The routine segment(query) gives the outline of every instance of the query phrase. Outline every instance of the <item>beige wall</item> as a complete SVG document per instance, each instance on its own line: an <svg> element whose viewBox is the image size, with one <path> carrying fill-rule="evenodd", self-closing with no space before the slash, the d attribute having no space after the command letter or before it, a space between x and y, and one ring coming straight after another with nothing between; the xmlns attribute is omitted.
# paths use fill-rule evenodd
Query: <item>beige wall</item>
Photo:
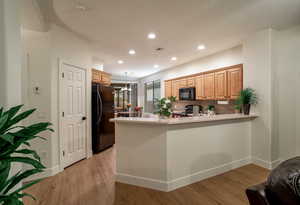
<svg viewBox="0 0 300 205"><path fill-rule="evenodd" d="M54 127L56 131L52 136L52 165L58 165L59 159L59 151L58 121L58 82L59 72L58 74L59 62L62 61L83 68L87 69L87 82L91 82L92 55L90 51L89 44L71 33L60 27L53 24L50 31L51 35L51 95L51 117ZM91 149L91 132L90 128L91 120L91 83L87 83L87 90L86 94L87 100L87 111L88 125L87 129L88 135L88 144ZM91 152L88 154L91 155Z"/></svg>
<svg viewBox="0 0 300 205"><path fill-rule="evenodd" d="M27 88L24 92L26 92L27 101L25 106L28 108L36 108L38 109L32 117L26 121L29 125L34 122L45 121L51 121L51 94L51 78L48 76L51 76L50 45L50 34L46 32L39 32L28 30L22 29L23 51L23 58L25 58L23 65L23 70L27 71L26 77L23 81L23 86ZM41 157L42 161L47 168L52 167L51 160L51 143L52 138L50 132L46 132L41 135L47 139L47 142L39 139L34 140L32 145L34 149L38 152ZM34 88L39 86L40 92L38 95L34 93Z"/></svg>
<svg viewBox="0 0 300 205"><path fill-rule="evenodd" d="M300 86L300 69L299 64L300 54L299 50L300 46L300 25L295 27L285 30L279 32L278 37L277 74L278 90L277 94L278 106L278 123L278 127L280 158L284 160L298 155L300 154L300 94L299 90Z"/></svg>
<svg viewBox="0 0 300 205"><path fill-rule="evenodd" d="M252 123L252 156L256 161L258 163L266 165L271 162L271 115L272 117L271 108L271 59L271 39L273 34L273 30L267 29L250 36L243 44L244 48L244 54L243 52L244 60L244 87L251 87L256 90L259 97L259 102L254 111L259 114L260 117Z"/></svg>
<svg viewBox="0 0 300 205"><path fill-rule="evenodd" d="M1 101L1 105L8 106L16 105L17 104L21 104L21 76L22 72L21 67L21 55L22 51L21 42L21 33L20 35L21 23L20 14L21 8L19 2L15 1L3 0L5 1L1 1L0 16L0 46L1 44L0 52L1 56L0 60L1 64L1 73L0 78L1 84ZM7 80L12 79L14 80Z"/></svg>
<svg viewBox="0 0 300 205"><path fill-rule="evenodd" d="M53 123L54 133L46 133L42 134L49 140L45 141L36 140L33 144L33 148L37 150L47 168L46 172L43 174L46 176L54 174L60 170L59 162L60 144L60 138L58 133L59 129L58 122L58 110L59 106L58 101L59 62L64 62L87 69L87 82L91 82L91 75L92 55L90 52L88 43L62 28L52 24L48 32L42 32L23 29L24 56L27 57L24 67L27 65L28 74L27 80L23 80L24 85L28 87L28 107L33 107L38 109L38 112L32 117L28 123L31 123L35 121L50 121ZM88 83L87 92L87 114L89 122L91 121L91 115L90 111L91 101L90 103L91 95L90 97L91 90L90 83ZM88 133L89 145L91 148L91 135L90 126L89 125L87 131ZM37 85L40 89L40 94L38 95L34 94L33 90Z"/></svg>
<svg viewBox="0 0 300 205"><path fill-rule="evenodd" d="M0 107L4 107L8 108L17 105L22 104L21 86L22 64L21 55L22 51L21 38L21 21L20 16L21 10L20 1L13 0L2 0L0 3ZM13 165L12 170L12 174L17 173L23 167L18 163Z"/></svg>

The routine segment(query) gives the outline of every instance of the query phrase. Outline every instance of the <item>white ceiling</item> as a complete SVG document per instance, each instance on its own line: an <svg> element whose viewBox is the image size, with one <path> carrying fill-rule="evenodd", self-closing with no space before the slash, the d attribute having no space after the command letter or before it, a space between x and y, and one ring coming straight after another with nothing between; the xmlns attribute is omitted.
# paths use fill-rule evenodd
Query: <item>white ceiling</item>
<svg viewBox="0 0 300 205"><path fill-rule="evenodd" d="M128 71L131 77L142 77L203 56L238 45L248 35L259 30L270 27L277 29L283 29L300 23L300 0L53 0L54 11L58 18L72 30L90 40L93 45L93 49L97 51L97 57L103 60L105 70L115 75L120 75ZM153 40L146 39L149 32L157 33L157 39ZM208 48L204 51L197 51L197 44L205 44ZM86 12L75 8L78 2L86 7ZM131 57L128 53L128 49L135 49L137 54ZM175 62L169 61L173 55L179 59ZM154 50L159 47L165 48L160 53ZM120 59L126 63L120 65L116 63ZM159 64L161 68L154 68L153 64Z"/></svg>

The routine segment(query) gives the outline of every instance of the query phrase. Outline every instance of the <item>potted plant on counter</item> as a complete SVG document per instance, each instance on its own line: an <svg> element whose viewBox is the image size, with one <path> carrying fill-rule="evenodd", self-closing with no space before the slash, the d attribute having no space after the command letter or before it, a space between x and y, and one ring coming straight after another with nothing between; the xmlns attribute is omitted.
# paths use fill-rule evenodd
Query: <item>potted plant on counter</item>
<svg viewBox="0 0 300 205"><path fill-rule="evenodd" d="M154 113L156 113L159 114L161 118L169 118L171 116L172 112L172 103L176 101L176 97L172 96L167 98L156 99L156 106L158 111Z"/></svg>
<svg viewBox="0 0 300 205"><path fill-rule="evenodd" d="M208 111L207 109L207 114L211 116L214 115L215 115L215 106L213 105L208 105L208 109L207 107Z"/></svg>
<svg viewBox="0 0 300 205"><path fill-rule="evenodd" d="M254 89L250 88L246 88L242 90L241 90L238 98L237 101L239 104L240 105L242 106L243 112L245 115L249 115L250 113L250 109L252 104L253 105L257 104L258 98L257 100L257 95Z"/></svg>

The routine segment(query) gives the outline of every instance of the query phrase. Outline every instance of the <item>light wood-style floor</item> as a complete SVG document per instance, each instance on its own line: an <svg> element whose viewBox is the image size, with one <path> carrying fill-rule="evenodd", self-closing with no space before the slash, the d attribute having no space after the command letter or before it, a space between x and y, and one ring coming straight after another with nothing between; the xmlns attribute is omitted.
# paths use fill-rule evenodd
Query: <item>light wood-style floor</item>
<svg viewBox="0 0 300 205"><path fill-rule="evenodd" d="M27 192L33 194L38 200L34 202L29 199L24 200L26 205L249 205L245 193L245 189L251 185L257 184L263 182L266 178L269 172L267 170L254 165L248 165L243 167L226 173L176 190L168 193L161 192L134 186L114 182L115 165L115 151L113 147L87 160L84 160L68 168L63 172L55 176L48 178L36 185L30 188Z"/></svg>

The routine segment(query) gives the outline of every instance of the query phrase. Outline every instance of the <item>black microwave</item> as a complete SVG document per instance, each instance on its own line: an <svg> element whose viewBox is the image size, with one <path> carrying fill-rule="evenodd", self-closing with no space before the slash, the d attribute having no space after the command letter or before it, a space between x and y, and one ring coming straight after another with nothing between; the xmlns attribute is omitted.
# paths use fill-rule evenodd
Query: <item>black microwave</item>
<svg viewBox="0 0 300 205"><path fill-rule="evenodd" d="M187 88L180 88L179 91L179 100L195 100L195 87L191 87Z"/></svg>

